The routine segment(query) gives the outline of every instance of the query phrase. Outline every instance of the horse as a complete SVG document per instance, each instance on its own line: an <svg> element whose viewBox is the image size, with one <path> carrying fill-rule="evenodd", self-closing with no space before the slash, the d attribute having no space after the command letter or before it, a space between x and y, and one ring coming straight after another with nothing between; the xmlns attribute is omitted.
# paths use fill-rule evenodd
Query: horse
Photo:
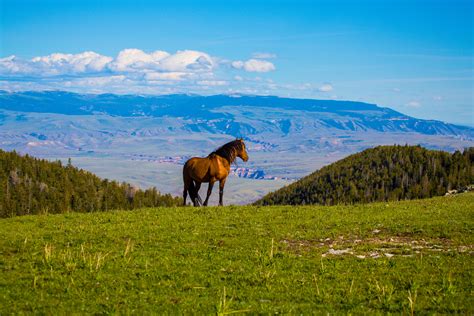
<svg viewBox="0 0 474 316"><path fill-rule="evenodd" d="M230 166L239 156L244 162L248 161L248 156L245 144L242 139L237 139L225 144L214 151L204 158L194 157L187 160L183 168L183 177L184 187L183 194L184 206L186 202L188 191L194 206L202 205L207 206L209 198L211 194L215 182L219 181L219 206L223 206L223 195L226 179L230 172ZM208 182L209 184L205 201L203 204L198 192L203 182Z"/></svg>

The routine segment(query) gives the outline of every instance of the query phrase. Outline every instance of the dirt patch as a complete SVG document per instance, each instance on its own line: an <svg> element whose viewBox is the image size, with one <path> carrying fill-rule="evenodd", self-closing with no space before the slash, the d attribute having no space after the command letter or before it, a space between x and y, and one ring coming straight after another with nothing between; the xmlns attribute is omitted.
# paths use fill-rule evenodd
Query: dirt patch
<svg viewBox="0 0 474 316"><path fill-rule="evenodd" d="M399 256L410 257L422 253L427 254L439 252L453 252L474 254L474 245L454 245L450 239L444 238L429 239L421 238L416 238L412 236L402 236L380 237L376 236L367 238L347 238L342 235L335 239L327 238L308 240L296 240L284 239L279 242L284 245L287 251L300 255L307 252L316 251L322 251L322 257L331 256L352 255L361 259L386 257L391 258L395 256ZM377 234L379 231L372 233Z"/></svg>

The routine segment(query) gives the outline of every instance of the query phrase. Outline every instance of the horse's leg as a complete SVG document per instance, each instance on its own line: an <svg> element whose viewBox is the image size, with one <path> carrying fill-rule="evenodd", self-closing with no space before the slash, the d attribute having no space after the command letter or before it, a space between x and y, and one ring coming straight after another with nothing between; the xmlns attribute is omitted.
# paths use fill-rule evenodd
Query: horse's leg
<svg viewBox="0 0 474 316"><path fill-rule="evenodd" d="M219 185L219 206L223 206L223 198L224 188L226 180L226 178L223 178L225 179L220 180Z"/></svg>
<svg viewBox="0 0 474 316"><path fill-rule="evenodd" d="M183 206L186 206L187 192L188 190L185 185L183 192Z"/></svg>
<svg viewBox="0 0 474 316"><path fill-rule="evenodd" d="M184 187L183 192L183 205L186 206L186 202L188 191L189 189L189 194L191 199L194 205L194 197L192 192L193 186L193 182L191 178L185 174L183 176Z"/></svg>
<svg viewBox="0 0 474 316"><path fill-rule="evenodd" d="M198 206L202 205L202 200L200 196L199 195L199 190L201 186L201 182L199 182L195 181L195 201L194 206Z"/></svg>
<svg viewBox="0 0 474 316"><path fill-rule="evenodd" d="M210 180L209 183L208 189L207 191L207 195L203 205L206 206L208 205L208 201L210 196L212 192L213 186L215 182L214 180Z"/></svg>

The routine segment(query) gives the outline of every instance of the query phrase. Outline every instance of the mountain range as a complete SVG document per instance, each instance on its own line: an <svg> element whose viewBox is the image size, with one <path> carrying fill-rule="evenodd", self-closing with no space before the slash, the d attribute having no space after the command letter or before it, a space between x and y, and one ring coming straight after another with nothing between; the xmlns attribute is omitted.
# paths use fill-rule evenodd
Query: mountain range
<svg viewBox="0 0 474 316"><path fill-rule="evenodd" d="M271 96L225 95L204 96L194 95L175 95L151 96L102 94L98 95L85 95L59 91L10 93L0 90L0 107L5 110L44 113L53 113L69 115L85 115L102 114L125 117L180 117L196 121L186 126L189 131L207 131L245 136L254 135L263 131L257 127L238 120L239 116L231 110L237 106L242 117L252 118L254 113L253 108L266 109L273 118L265 122L268 128L286 135L291 131L296 132L303 128L294 117L283 118L281 114L288 111L295 111L320 115L313 119L311 126L314 130L329 128L348 131L413 132L430 135L441 135L474 137L474 129L433 120L425 120L413 118L388 108L362 102L283 98ZM277 111L283 113L271 113Z"/></svg>
<svg viewBox="0 0 474 316"><path fill-rule="evenodd" d="M362 102L283 98L272 96L230 95L203 96L186 94L157 96L99 94L78 94L64 91L24 92L0 91L0 148L27 153L43 158L62 159L72 158L73 163L104 177L135 183L141 186L155 186L164 193L181 194L181 165L190 156L204 156L232 138L241 137L247 142L250 158L248 163L241 163L233 169L233 186L229 184L229 200L235 203L251 202L267 193L334 161L370 147L391 144L418 144L428 148L452 151L474 146L474 128L437 121L414 118L388 108Z"/></svg>

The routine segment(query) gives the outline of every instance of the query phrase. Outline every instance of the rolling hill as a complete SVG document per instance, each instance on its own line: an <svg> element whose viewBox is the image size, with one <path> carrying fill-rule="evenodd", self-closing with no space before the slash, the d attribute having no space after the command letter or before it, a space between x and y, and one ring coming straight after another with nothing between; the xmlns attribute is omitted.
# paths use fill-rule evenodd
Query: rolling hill
<svg viewBox="0 0 474 316"><path fill-rule="evenodd" d="M397 200L425 198L444 194L450 190L464 188L474 183L474 147L468 148L462 153L458 151L452 154L446 152L429 150L416 146L381 146L355 154L323 168L295 182L290 185L268 194L254 204L259 205L267 205L290 204L294 205L313 204L331 205L336 204L347 204L365 202Z"/></svg>
<svg viewBox="0 0 474 316"><path fill-rule="evenodd" d="M182 203L181 199L172 197L168 194L162 196L154 187L143 191L129 184L99 178L91 173L75 167L71 165L63 166L60 161L52 162L31 157L19 155L15 152L5 152L0 149L0 217L9 217L17 215L78 212L90 212L105 211L115 209L133 209L138 207L155 206L173 206Z"/></svg>

